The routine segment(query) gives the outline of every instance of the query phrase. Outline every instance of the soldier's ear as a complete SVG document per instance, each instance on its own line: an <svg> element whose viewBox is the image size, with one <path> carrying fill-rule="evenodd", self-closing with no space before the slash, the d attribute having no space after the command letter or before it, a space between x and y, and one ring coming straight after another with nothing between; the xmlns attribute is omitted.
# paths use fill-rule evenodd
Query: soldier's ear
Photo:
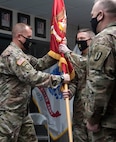
<svg viewBox="0 0 116 142"><path fill-rule="evenodd" d="M104 17L104 11L102 10L100 10L97 18L98 21L102 21L102 20Z"/></svg>
<svg viewBox="0 0 116 142"><path fill-rule="evenodd" d="M20 33L19 32L16 36L19 41L21 37L22 37Z"/></svg>

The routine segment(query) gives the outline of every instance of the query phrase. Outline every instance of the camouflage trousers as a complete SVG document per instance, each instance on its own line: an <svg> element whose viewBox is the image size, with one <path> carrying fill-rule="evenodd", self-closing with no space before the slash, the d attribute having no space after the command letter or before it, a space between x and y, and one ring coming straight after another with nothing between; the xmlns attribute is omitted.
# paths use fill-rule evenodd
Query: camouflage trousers
<svg viewBox="0 0 116 142"><path fill-rule="evenodd" d="M33 123L31 117L28 115L24 117L23 117L18 114L11 112L6 111L4 112L0 112L0 142L38 142L37 140L35 131Z"/></svg>
<svg viewBox="0 0 116 142"><path fill-rule="evenodd" d="M74 140L72 141L77 142L91 142L91 137L89 136L90 134L87 129L86 126L85 121L84 123L85 119L84 112L85 112L84 108L84 104L82 102L81 98L74 98L73 109L73 138Z"/></svg>
<svg viewBox="0 0 116 142"><path fill-rule="evenodd" d="M116 142L116 129L107 128L103 128L103 126L100 131L96 133L92 133L92 142Z"/></svg>
<svg viewBox="0 0 116 142"><path fill-rule="evenodd" d="M76 142L91 142L90 138L91 140L91 137L89 138L88 132L85 126L79 125L81 126L77 125L78 126L74 125L73 128L73 141Z"/></svg>

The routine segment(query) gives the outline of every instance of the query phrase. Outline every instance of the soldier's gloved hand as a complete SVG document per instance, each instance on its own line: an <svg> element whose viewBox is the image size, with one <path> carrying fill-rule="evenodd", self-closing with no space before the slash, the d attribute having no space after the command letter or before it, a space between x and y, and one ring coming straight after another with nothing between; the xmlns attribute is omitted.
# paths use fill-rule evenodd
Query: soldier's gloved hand
<svg viewBox="0 0 116 142"><path fill-rule="evenodd" d="M71 51L65 44L60 44L59 47L59 51L60 53L64 53L64 54L68 52L72 52Z"/></svg>
<svg viewBox="0 0 116 142"><path fill-rule="evenodd" d="M64 83L68 83L70 81L70 77L69 74L65 74L61 75L62 82Z"/></svg>

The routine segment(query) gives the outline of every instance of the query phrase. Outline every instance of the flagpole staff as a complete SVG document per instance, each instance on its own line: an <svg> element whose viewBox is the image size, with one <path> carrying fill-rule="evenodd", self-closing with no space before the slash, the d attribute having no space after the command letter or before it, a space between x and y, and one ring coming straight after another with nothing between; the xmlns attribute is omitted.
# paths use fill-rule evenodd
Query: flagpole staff
<svg viewBox="0 0 116 142"><path fill-rule="evenodd" d="M68 130L69 138L69 142L73 142L73 138L72 129L72 122L71 124L72 120L71 122L70 108L69 98L67 98L65 99L66 103L66 112L67 116ZM68 85L66 84L64 84L64 90L68 91L66 90L68 90Z"/></svg>

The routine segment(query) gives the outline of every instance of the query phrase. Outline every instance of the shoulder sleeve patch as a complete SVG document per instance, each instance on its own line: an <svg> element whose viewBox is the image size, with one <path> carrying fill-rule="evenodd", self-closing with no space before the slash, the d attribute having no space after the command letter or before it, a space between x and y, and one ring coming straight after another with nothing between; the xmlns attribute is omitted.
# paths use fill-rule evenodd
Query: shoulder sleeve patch
<svg viewBox="0 0 116 142"><path fill-rule="evenodd" d="M102 52L97 52L95 55L95 56L94 60L97 61L99 60L102 55Z"/></svg>
<svg viewBox="0 0 116 142"><path fill-rule="evenodd" d="M18 60L17 61L17 65L21 66L19 65L21 65L26 61L25 58L21 57L23 58L21 58Z"/></svg>

